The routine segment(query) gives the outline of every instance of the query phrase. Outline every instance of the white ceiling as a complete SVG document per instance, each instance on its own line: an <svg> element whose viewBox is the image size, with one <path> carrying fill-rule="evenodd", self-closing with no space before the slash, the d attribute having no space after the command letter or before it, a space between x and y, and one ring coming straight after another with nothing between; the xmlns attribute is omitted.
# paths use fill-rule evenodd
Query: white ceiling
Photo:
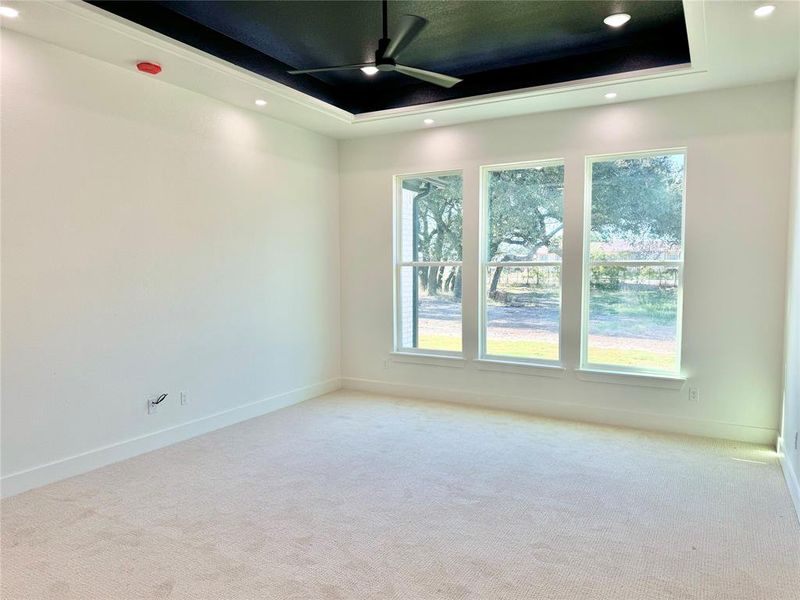
<svg viewBox="0 0 800 600"><path fill-rule="evenodd" d="M607 103L604 94L612 90L618 94L614 102L619 102L794 78L800 65L800 3L794 0L774 1L778 9L768 18L756 18L752 11L763 2L747 1L684 0L692 65L594 79L448 102L368 113L356 116L195 49L79 1L32 0L2 2L21 11L17 19L2 18L2 26L131 70L139 59L161 63L163 70L158 79L340 139L422 129L424 118L434 118L437 126ZM262 109L253 105L256 98L267 99L268 105Z"/></svg>

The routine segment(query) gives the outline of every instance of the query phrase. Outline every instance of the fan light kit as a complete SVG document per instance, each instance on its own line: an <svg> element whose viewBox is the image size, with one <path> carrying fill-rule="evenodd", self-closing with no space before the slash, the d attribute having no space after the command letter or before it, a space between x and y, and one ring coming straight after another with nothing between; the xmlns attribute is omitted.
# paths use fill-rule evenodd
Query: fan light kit
<svg viewBox="0 0 800 600"><path fill-rule="evenodd" d="M18 10L11 7L4 6L0 6L0 16L5 17L12 18L16 18L19 14Z"/></svg>
<svg viewBox="0 0 800 600"><path fill-rule="evenodd" d="M620 27L630 21L631 17L628 13L617 13L609 16L604 19L604 23L609 26L614 27Z"/></svg>
<svg viewBox="0 0 800 600"><path fill-rule="evenodd" d="M413 15L401 15L394 37L390 39L388 35L388 0L382 0L382 14L383 34L379 41L373 62L317 68L293 70L287 72L294 75L351 70L359 69L370 77L380 72L395 72L446 88L450 88L463 80L458 78L397 63L397 59L404 50L412 43L428 24L427 20L421 17Z"/></svg>
<svg viewBox="0 0 800 600"><path fill-rule="evenodd" d="M766 17L772 14L775 9L775 5L762 5L754 10L754 15L758 17Z"/></svg>

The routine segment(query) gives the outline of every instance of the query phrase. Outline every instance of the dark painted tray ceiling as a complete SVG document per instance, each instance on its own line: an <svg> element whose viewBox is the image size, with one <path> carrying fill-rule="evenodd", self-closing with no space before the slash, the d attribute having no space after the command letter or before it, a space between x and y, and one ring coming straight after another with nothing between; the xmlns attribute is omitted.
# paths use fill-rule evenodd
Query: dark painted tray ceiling
<svg viewBox="0 0 800 600"><path fill-rule="evenodd" d="M391 38L393 19L404 14L416 14L429 20L429 26L402 55L402 63L459 77L465 80L448 90L394 73L383 73L369 78L359 71L292 76L286 70L372 61L381 33L381 5L379 1L91 1L96 6L234 64L349 111L359 113L476 96L691 62L681 1L504 1L427 1L399 0L389 2L389 33ZM618 30L603 24L603 19L614 12L628 12L633 19Z"/></svg>

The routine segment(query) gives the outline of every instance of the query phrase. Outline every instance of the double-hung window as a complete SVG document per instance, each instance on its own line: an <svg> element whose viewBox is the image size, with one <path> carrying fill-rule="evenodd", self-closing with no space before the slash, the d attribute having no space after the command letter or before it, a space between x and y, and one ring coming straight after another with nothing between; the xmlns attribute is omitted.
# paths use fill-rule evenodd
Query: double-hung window
<svg viewBox="0 0 800 600"><path fill-rule="evenodd" d="M559 160L510 165L483 167L482 172L482 222L481 308L482 322L480 342L481 357L520 361L550 363L560 361L561 278L563 222L564 163Z"/></svg>
<svg viewBox="0 0 800 600"><path fill-rule="evenodd" d="M587 191L585 220L582 345L581 361L584 368L647 373L678 374L680 370L680 351L683 267L683 235L685 192L685 149L587 158L586 178Z"/></svg>
<svg viewBox="0 0 800 600"><path fill-rule="evenodd" d="M458 354L462 353L462 177L460 172L440 172L395 177L395 351Z"/></svg>

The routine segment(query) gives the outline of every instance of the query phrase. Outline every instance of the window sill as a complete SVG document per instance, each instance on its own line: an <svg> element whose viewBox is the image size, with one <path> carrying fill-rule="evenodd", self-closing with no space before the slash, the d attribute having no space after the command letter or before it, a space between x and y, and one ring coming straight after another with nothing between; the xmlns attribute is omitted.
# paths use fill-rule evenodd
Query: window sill
<svg viewBox="0 0 800 600"><path fill-rule="evenodd" d="M436 366L452 368L464 368L465 364L465 360L462 356L456 355L436 354L420 352L409 352L395 351L390 353L391 362L409 364L417 364L429 366Z"/></svg>
<svg viewBox="0 0 800 600"><path fill-rule="evenodd" d="M678 375L661 375L641 373L635 373L583 368L581 369L576 369L576 376L579 380L593 382L627 385L676 390L681 390L686 381L685 377Z"/></svg>
<svg viewBox="0 0 800 600"><path fill-rule="evenodd" d="M547 364L486 358L474 360L477 370L517 374L558 378L565 376L566 369L559 364Z"/></svg>

